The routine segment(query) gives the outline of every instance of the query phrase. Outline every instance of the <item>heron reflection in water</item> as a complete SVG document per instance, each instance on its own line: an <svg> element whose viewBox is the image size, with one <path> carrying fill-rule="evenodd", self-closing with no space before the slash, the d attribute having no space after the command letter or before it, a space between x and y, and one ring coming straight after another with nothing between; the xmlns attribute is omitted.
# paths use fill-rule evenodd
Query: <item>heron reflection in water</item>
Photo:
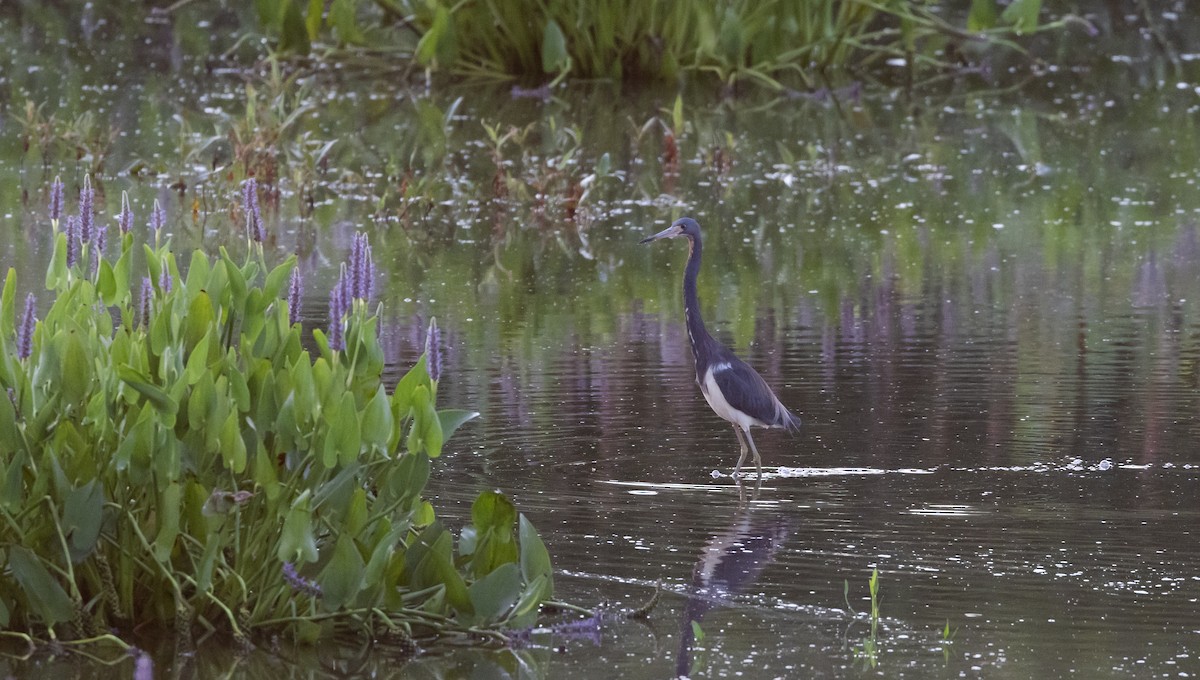
<svg viewBox="0 0 1200 680"><path fill-rule="evenodd" d="M754 584L782 546L789 533L787 522L784 518L774 514L755 516L749 506L738 511L732 524L707 542L694 568L688 600L685 604L680 628L680 644L676 659L676 677L685 677L691 672L692 650L695 641L695 627L710 610L728 604L728 598L744 591Z"/></svg>
<svg viewBox="0 0 1200 680"><path fill-rule="evenodd" d="M697 278L701 262L702 246L700 227L694 219L685 217L675 221L669 228L642 240L642 244L665 238L683 237L689 241L689 256L684 274L683 289L686 326L695 362L696 380L707 402L715 413L732 424L740 444L740 455L733 476L738 477L748 452L752 452L759 480L762 475L761 458L750 431L750 427L781 428L794 431L799 429L800 420L784 406L757 372L709 334L701 316L697 290Z"/></svg>

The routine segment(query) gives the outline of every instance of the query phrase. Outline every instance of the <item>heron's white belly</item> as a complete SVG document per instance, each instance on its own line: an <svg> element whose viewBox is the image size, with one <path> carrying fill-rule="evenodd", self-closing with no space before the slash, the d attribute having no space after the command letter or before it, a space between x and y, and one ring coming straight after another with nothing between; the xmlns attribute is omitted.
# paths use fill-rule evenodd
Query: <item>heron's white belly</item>
<svg viewBox="0 0 1200 680"><path fill-rule="evenodd" d="M763 423L747 414L732 407L727 401L715 381L713 375L715 370L728 370L729 364L721 363L709 368L705 373L704 380L700 385L704 397L714 412L722 418L741 427L745 432L753 425L764 427Z"/></svg>

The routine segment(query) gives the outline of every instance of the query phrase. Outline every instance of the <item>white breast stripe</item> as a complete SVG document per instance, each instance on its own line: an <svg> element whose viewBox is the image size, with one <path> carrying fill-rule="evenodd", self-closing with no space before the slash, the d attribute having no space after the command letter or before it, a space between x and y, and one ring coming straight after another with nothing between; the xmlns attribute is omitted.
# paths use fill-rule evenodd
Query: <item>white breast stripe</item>
<svg viewBox="0 0 1200 680"><path fill-rule="evenodd" d="M744 430L748 430L751 425L766 427L767 425L743 412L734 408L729 404L713 377L715 366L709 368L705 375L704 380L700 385L703 394L706 400L717 415L726 420L736 424Z"/></svg>

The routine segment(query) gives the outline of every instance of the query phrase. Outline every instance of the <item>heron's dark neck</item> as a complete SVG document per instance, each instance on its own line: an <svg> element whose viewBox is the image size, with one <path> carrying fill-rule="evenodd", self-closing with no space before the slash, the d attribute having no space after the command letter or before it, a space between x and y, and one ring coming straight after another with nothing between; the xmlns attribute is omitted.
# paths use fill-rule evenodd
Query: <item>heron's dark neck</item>
<svg viewBox="0 0 1200 680"><path fill-rule="evenodd" d="M714 342L709 334L701 317L697 289L697 278L700 267L702 254L702 245L699 238L689 238L689 257L685 271L683 288L686 325L698 373L703 371L701 347Z"/></svg>

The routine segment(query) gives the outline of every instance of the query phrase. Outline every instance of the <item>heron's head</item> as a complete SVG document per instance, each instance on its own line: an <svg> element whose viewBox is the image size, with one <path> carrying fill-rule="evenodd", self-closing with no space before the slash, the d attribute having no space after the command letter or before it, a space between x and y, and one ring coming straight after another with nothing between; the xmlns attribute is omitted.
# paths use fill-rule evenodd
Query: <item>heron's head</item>
<svg viewBox="0 0 1200 680"><path fill-rule="evenodd" d="M698 238L700 234L700 228L697 222L693 219L689 217L684 217L679 219L672 223L670 227L654 235L641 240L639 244L643 244L666 238L673 238L682 236L693 240Z"/></svg>

